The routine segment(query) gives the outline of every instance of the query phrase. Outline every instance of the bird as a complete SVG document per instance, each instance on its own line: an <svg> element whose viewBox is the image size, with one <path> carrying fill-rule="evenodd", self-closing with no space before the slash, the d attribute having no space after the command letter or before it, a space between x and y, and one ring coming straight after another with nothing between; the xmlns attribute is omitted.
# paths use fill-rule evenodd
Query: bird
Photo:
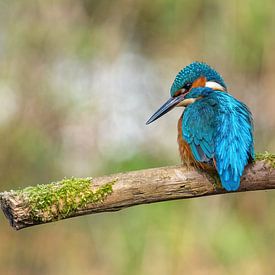
<svg viewBox="0 0 275 275"><path fill-rule="evenodd" d="M184 107L184 110L178 121L178 141L180 156L183 163L189 167L193 166L199 169L206 170L210 167L217 171L222 187L228 191L235 191L239 189L240 185L240 179L247 164L253 162L255 156L254 149L253 126L253 120L251 112L245 104L234 97L228 92L227 87L221 75L213 68L206 63L196 61L183 68L176 76L170 90L171 97L154 113L146 123L149 124L156 120L168 112L176 107Z"/></svg>

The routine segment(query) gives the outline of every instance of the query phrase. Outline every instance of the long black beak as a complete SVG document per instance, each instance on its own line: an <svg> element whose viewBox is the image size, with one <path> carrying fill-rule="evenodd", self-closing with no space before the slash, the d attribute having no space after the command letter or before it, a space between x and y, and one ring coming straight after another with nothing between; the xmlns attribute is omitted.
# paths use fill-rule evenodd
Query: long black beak
<svg viewBox="0 0 275 275"><path fill-rule="evenodd" d="M157 110L150 118L146 123L146 125L150 124L151 123L159 118L171 110L178 104L183 100L185 95L184 96L183 94L176 97L172 97Z"/></svg>

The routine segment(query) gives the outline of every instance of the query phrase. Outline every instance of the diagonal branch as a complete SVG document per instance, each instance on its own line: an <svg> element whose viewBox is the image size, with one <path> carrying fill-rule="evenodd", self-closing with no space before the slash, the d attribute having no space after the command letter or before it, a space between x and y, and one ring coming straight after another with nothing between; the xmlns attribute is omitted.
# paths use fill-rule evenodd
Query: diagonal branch
<svg viewBox="0 0 275 275"><path fill-rule="evenodd" d="M102 212L117 211L134 205L150 203L169 200L191 198L229 193L224 190L216 180L217 176L180 166L173 166L122 173L96 178L79 179L73 178L46 185L39 185L35 187L30 187L17 191L12 191L0 193L0 199L1 207L11 226L18 230L30 226L46 223L78 216ZM275 189L275 156L267 153L261 155L255 163L246 168L241 182L241 186L238 192L272 189Z"/></svg>

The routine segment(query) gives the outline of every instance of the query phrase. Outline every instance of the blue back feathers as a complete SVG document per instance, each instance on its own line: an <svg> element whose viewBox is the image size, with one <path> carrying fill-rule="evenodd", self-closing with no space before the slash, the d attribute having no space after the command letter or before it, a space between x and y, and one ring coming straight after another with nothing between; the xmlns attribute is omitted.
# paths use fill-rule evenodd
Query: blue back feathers
<svg viewBox="0 0 275 275"><path fill-rule="evenodd" d="M185 97L190 98L203 97L187 107L186 106L182 122L182 129L183 139L189 144L196 161L205 162L211 164L215 161L216 167L221 180L222 185L226 190L231 191L238 190L240 183L240 178L250 158L254 159L253 132L252 117L250 112L246 105L236 99L226 92L215 91L208 87L193 88ZM174 87L177 87L174 81Z"/></svg>
<svg viewBox="0 0 275 275"><path fill-rule="evenodd" d="M182 88L185 84L189 83L193 83L196 79L202 76L206 77L207 81L214 81L226 88L226 86L222 77L211 67L207 64L202 62L194 62L182 69L177 75L171 87L170 92L171 96L174 96L177 91Z"/></svg>

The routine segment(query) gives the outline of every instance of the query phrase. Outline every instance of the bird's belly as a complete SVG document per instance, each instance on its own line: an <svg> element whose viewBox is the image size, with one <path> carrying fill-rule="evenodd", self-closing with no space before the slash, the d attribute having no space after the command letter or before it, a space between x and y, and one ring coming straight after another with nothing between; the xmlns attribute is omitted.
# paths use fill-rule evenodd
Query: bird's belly
<svg viewBox="0 0 275 275"><path fill-rule="evenodd" d="M192 151L188 143L183 139L182 130L182 121L183 117L182 115L178 122L178 143L180 155L182 162L182 163L188 167L192 166L196 166L195 167L207 170L210 169L212 170L214 168L208 164L201 162L197 161L193 155Z"/></svg>

